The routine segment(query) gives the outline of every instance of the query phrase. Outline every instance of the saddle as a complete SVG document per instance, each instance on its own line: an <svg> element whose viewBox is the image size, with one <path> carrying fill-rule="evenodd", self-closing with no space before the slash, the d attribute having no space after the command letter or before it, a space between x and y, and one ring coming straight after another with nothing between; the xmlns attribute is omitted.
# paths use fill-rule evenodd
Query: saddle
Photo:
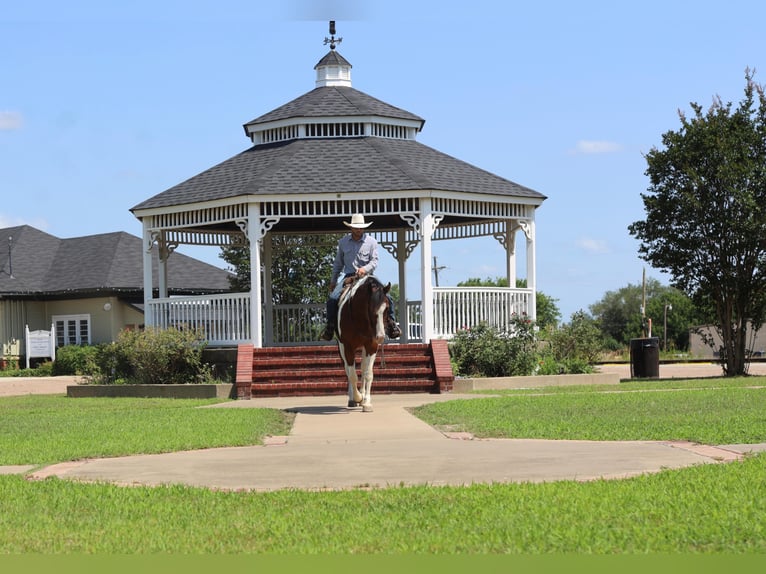
<svg viewBox="0 0 766 574"><path fill-rule="evenodd" d="M354 275L348 275L343 280L343 289L342 289L339 297L339 301L345 298L352 285L358 281L361 277Z"/></svg>

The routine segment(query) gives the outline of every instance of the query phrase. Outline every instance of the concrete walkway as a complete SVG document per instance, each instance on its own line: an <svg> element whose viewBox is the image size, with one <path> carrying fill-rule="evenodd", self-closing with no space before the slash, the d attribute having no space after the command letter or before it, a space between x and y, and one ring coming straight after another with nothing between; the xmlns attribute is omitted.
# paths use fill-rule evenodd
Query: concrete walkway
<svg viewBox="0 0 766 574"><path fill-rule="evenodd" d="M477 396L451 394L373 395L374 413L345 408L346 396L270 398L228 402L208 408L275 408L296 412L296 417L291 434L285 437L273 437L263 446L225 448L80 461L55 465L34 471L34 467L0 467L0 472L29 473L30 478L40 479L50 476L83 481L102 481L124 485L182 484L222 489L241 489L263 491L291 488L312 489L337 489L425 484L436 485L462 485L474 483L591 480L601 478L622 478L666 469L736 460L746 453L766 450L766 445L730 445L708 446L674 442L633 441L624 442L558 441L517 439L477 439L465 434L439 432L410 414L408 409L425 403Z"/></svg>

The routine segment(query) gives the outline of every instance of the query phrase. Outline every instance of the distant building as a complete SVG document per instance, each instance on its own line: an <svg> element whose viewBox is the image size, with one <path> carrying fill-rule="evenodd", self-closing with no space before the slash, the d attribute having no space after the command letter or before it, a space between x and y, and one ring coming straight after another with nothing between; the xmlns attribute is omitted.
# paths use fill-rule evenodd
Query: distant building
<svg viewBox="0 0 766 574"><path fill-rule="evenodd" d="M144 323L143 298L142 239L124 232L116 232L65 239L61 239L27 225L0 229L0 237L8 238L7 249L0 249L0 358L17 358L25 355L24 336L26 325L31 330L49 330L55 325L57 347L72 344L94 344L114 341L121 330L142 328ZM168 264L171 270L168 291L173 295L196 295L228 292L230 272L181 254L176 254ZM153 266L157 277L158 262L155 248Z"/></svg>
<svg viewBox="0 0 766 574"><path fill-rule="evenodd" d="M719 349L722 345L722 341L715 328L709 325L704 325L690 329L690 338L689 351L692 356L704 358L719 358ZM753 357L766 357L766 330L760 330L753 333L749 323L748 325L747 340ZM702 335L696 332L699 329L708 336L712 336L714 343L713 348L706 344Z"/></svg>

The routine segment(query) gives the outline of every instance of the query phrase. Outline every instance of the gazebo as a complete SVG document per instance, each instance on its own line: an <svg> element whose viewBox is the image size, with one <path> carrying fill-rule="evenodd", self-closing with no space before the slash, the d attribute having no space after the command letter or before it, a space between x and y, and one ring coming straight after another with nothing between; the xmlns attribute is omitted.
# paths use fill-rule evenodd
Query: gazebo
<svg viewBox="0 0 766 574"><path fill-rule="evenodd" d="M535 319L536 266L535 249L535 212L546 196L417 142L416 137L425 124L421 117L381 101L352 87L350 63L338 53L333 29L329 51L316 65L316 86L311 91L244 124L244 130L252 145L248 149L130 208L143 226L145 325L163 328L189 324L204 330L209 346L232 346L246 342L256 347L318 343L318 334L324 319L324 301L318 301L309 314L305 310L273 305L270 278L275 236L299 235L307 242L325 242L327 234L343 231L342 221L359 212L375 222L369 230L398 264L399 316L403 332L402 342L450 338L458 329L484 321L500 328L508 327L514 312ZM179 245L218 246L250 246L251 292L168 298L167 260ZM505 248L508 288L441 287L431 284L432 242L492 236ZM420 300L408 301L404 262L420 246ZM526 288L516 288L517 266L515 247L518 231L526 237ZM157 297L153 294L152 253L156 248L160 260Z"/></svg>

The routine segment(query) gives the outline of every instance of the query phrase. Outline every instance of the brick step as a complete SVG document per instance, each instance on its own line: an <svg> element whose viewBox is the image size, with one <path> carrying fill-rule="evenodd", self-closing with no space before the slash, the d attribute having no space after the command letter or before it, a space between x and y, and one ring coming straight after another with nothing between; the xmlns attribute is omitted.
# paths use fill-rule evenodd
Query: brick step
<svg viewBox="0 0 766 574"><path fill-rule="evenodd" d="M299 347L271 347L257 348L253 349L253 358L266 357L273 359L281 357L295 357L338 356L338 348L337 344L329 344L327 345L301 346ZM426 344L418 343L416 344L388 344L384 345L383 350L378 354L419 354L430 355L430 347Z"/></svg>
<svg viewBox="0 0 766 574"><path fill-rule="evenodd" d="M288 372L254 373L252 381L253 385L273 384L274 382L287 383L319 382L328 381L346 381L345 370L337 370L317 371L305 370ZM427 380L432 381L433 368L425 367L419 368L375 370L374 375L375 384L397 379L414 381ZM357 368L357 374L361 379L361 371Z"/></svg>
<svg viewBox="0 0 766 574"><path fill-rule="evenodd" d="M274 396L343 394L347 393L347 381L343 364L336 344L294 347L255 348L246 344L238 346L236 378L238 398L249 398L253 396ZM382 352L378 353L374 366L373 393L429 392L436 393L451 390L453 379L446 342L437 341L426 344L387 344ZM360 368L361 353L357 353L357 372L361 377Z"/></svg>
<svg viewBox="0 0 766 574"><path fill-rule="evenodd" d="M292 368L333 368L342 365L341 357L336 352L334 355L310 357L288 357L284 356L273 358L262 356L253 359L254 369L260 370ZM384 362L387 366L396 365L420 365L431 360L430 355L420 354L386 354L385 357L377 356L374 364L376 368L383 368ZM357 356L357 366L360 362L361 357Z"/></svg>
<svg viewBox="0 0 766 574"><path fill-rule="evenodd" d="M334 395L346 395L348 391L348 384L346 380L340 381L319 381L294 383L296 382L280 382L268 384L255 384L251 386L251 396L258 397L301 396ZM373 383L372 390L373 394L412 393L439 393L439 385L432 380L420 380L416 381L396 379L385 381L380 381L376 378Z"/></svg>

